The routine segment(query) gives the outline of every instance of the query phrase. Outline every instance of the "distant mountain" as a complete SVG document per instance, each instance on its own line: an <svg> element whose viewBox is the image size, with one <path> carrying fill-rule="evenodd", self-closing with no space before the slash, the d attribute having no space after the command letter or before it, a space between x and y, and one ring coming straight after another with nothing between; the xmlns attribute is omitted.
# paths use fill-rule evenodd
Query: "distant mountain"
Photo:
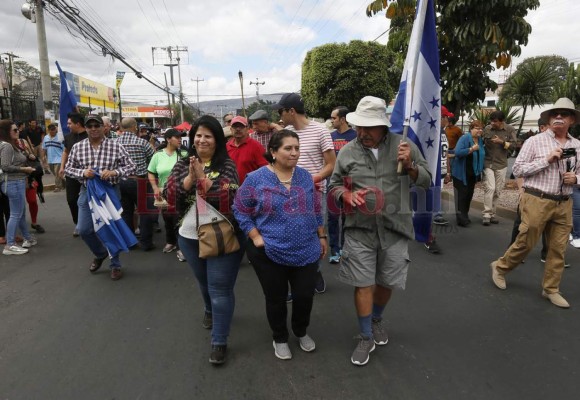
<svg viewBox="0 0 580 400"><path fill-rule="evenodd" d="M224 99L200 102L199 105L202 113L213 115L218 118L229 112L235 113L237 110L242 108L242 99L241 98L229 99ZM283 94L284 93L278 93L276 94L260 95L260 100L267 101L278 102ZM257 96L252 96L250 97L245 97L245 103L246 107L257 101ZM189 103L195 107L196 103Z"/></svg>

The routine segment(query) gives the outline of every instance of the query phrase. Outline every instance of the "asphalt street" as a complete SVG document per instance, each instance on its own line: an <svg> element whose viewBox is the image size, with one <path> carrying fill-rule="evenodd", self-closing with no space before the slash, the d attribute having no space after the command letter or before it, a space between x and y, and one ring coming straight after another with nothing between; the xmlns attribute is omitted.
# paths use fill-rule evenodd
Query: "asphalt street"
<svg viewBox="0 0 580 400"><path fill-rule="evenodd" d="M237 303L230 337L227 363L219 368L209 364L209 332L201 327L203 305L192 273L186 263L178 262L174 253L162 255L163 233L156 234L157 250L147 253L137 250L121 257L126 270L123 280L111 282L106 268L92 276L88 271L92 256L79 238L72 238L73 226L63 193L47 193L38 218L47 233L38 236L39 244L24 256L0 256L0 399L13 400L48 399L504 399L577 399L580 386L580 252L569 246L567 258L573 266L566 271L560 288L573 307L567 310L557 308L541 297L542 266L537 247L520 268L507 276L508 289L500 292L491 282L489 264L507 247L512 221L501 217L499 226L482 227L479 212L471 212L472 226L458 229L453 220L449 226L434 228L443 254L429 255L420 243L411 243L411 264L406 291L396 292L385 314L390 335L389 344L375 349L367 366L358 368L349 362L358 329L353 304L353 289L335 280L336 267L325 262L322 268L329 287L326 293L316 296L309 333L318 345L314 353L302 353L294 337L290 342L294 358L285 362L274 357L261 289L250 265L243 263L236 286Z"/></svg>

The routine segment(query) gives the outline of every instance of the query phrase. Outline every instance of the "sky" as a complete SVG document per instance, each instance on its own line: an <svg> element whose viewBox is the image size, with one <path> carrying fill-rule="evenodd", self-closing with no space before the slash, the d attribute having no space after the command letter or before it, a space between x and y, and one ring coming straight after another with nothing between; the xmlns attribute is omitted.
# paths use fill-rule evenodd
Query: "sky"
<svg viewBox="0 0 580 400"><path fill-rule="evenodd" d="M370 0L286 0L282 2L267 0L229 0L211 1L155 0L62 0L75 7L123 55L146 76L164 86L164 72L169 79L169 68L162 65L153 65L152 47L187 46L188 54L182 53L181 75L184 94L190 103L196 102L198 90L200 101L240 97L239 70L244 74L244 96L254 95L257 87L249 82L266 82L258 87L261 94L280 93L300 90L302 60L310 49L327 43L357 40L374 40L385 45L387 38L388 20L382 13L368 19L364 11ZM533 28L528 44L513 65L530 56L557 54L580 63L580 26L577 22L580 4L577 0L542 0L539 9L530 12L526 18ZM65 70L111 87L115 86L115 71L130 71L122 63L92 52L88 47L84 38L75 38L52 16L45 12L49 60L51 75L57 74L54 60ZM34 66L39 67L36 26L22 16L20 9L25 0L0 0L0 53L12 52ZM127 72L121 87L124 100L163 104L165 93ZM501 81L509 71L498 70L491 75L493 79ZM176 68L175 85L179 85ZM197 83L191 79L204 79Z"/></svg>

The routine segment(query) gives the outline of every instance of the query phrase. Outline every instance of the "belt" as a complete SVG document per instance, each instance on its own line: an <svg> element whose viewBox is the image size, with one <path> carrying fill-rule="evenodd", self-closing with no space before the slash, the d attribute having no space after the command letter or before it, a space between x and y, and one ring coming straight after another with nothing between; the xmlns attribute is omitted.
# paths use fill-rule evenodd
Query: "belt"
<svg viewBox="0 0 580 400"><path fill-rule="evenodd" d="M146 174L144 175L132 175L127 177L133 179L142 178L146 178L149 176Z"/></svg>
<svg viewBox="0 0 580 400"><path fill-rule="evenodd" d="M565 201L567 201L570 197L570 195L558 195L550 194L537 190L524 187L524 192L536 197L542 198L560 202Z"/></svg>

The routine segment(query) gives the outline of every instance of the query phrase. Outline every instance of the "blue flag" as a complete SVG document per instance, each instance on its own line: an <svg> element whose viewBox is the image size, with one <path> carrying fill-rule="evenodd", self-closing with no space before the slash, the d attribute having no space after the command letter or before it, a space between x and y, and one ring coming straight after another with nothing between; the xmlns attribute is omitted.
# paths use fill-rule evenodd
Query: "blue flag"
<svg viewBox="0 0 580 400"><path fill-rule="evenodd" d="M65 136L71 133L67 125L67 121L68 119L67 115L71 112L75 111L77 104L76 96L71 88L67 82L65 74L62 70L58 62L55 61L60 77L59 117L59 133L61 133Z"/></svg>
<svg viewBox="0 0 580 400"><path fill-rule="evenodd" d="M415 191L413 199L414 221L416 240L426 243L429 239L434 202L438 205L440 201L441 181L441 159L440 138L441 94L439 64L439 55L435 23L434 0L417 0L417 10L400 85L395 104L390 120L392 124L390 131L394 133L403 133L406 127L408 139L416 144L427 162L433 178L431 187L425 194Z"/></svg>
<svg viewBox="0 0 580 400"><path fill-rule="evenodd" d="M95 178L87 180L87 191L88 201L92 216L94 231L108 251L110 257L116 256L122 251L127 252L129 248L137 244L138 241L132 231L127 225L121 217L122 209L120 202L114 189L109 183L101 180L97 175Z"/></svg>

